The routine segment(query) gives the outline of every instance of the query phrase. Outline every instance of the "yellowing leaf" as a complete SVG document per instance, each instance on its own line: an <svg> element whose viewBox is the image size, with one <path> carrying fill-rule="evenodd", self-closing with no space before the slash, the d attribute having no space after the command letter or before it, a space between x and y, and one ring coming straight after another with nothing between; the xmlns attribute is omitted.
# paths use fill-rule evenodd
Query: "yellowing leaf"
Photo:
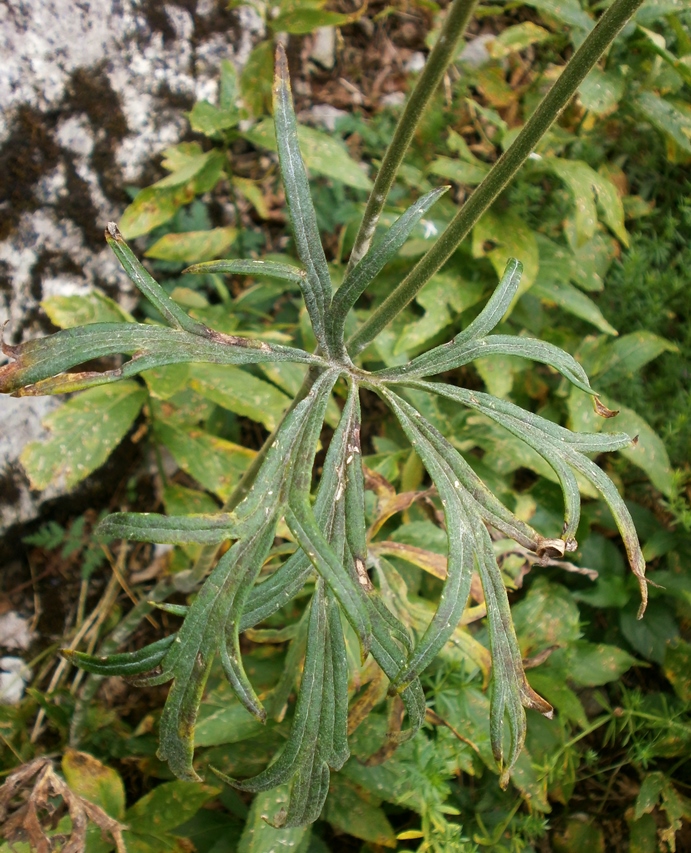
<svg viewBox="0 0 691 853"><path fill-rule="evenodd" d="M62 760L62 771L71 790L76 794L101 807L109 816L118 820L122 820L125 813L125 793L123 781L117 772L113 769L108 767L89 754L67 747Z"/></svg>
<svg viewBox="0 0 691 853"><path fill-rule="evenodd" d="M127 380L115 384L97 387L78 394L46 418L43 423L53 434L46 442L32 442L23 449L20 460L28 475L34 489L44 489L55 481L64 483L65 488L71 488L103 464L130 428L146 398L146 390L136 382Z"/></svg>
<svg viewBox="0 0 691 853"><path fill-rule="evenodd" d="M473 256L477 258L486 257L490 260L500 280L505 270L507 262L510 258L515 258L523 264L522 278L515 299L531 288L538 274L540 261L538 245L533 230L520 218L509 212L500 212L490 209L482 217L473 230L472 245Z"/></svg>
<svg viewBox="0 0 691 853"><path fill-rule="evenodd" d="M50 297L42 301L41 306L54 324L61 328L71 328L81 325L108 322L134 322L134 318L114 301L98 290L86 295L58 296Z"/></svg>
<svg viewBox="0 0 691 853"><path fill-rule="evenodd" d="M182 233L170 233L163 236L146 251L145 256L164 260L191 263L217 259L223 255L236 239L237 235L237 229L233 227L220 227L204 231L197 231Z"/></svg>

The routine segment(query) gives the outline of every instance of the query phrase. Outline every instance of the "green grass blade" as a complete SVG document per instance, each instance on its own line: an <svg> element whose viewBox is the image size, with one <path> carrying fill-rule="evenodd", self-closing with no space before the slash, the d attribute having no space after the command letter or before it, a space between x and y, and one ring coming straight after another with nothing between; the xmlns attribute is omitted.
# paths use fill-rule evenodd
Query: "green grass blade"
<svg viewBox="0 0 691 853"><path fill-rule="evenodd" d="M283 46L279 44L276 51L275 74L273 93L274 116L280 168L298 254L304 266L306 275L303 291L315 336L321 347L327 351L324 326L326 312L331 302L331 283L328 267L321 242L307 177L298 142L296 121L290 85L287 60Z"/></svg>
<svg viewBox="0 0 691 853"><path fill-rule="evenodd" d="M197 335L204 335L207 330L204 324L194 320L179 306L171 299L165 291L153 278L138 260L123 238L116 224L111 222L107 226L105 234L106 240L130 279L159 312L170 326Z"/></svg>

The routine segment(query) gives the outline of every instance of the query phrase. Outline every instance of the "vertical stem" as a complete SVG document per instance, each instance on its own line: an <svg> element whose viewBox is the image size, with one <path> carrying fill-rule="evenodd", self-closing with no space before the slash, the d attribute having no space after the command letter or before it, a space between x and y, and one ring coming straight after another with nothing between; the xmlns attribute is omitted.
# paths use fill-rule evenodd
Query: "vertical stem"
<svg viewBox="0 0 691 853"><path fill-rule="evenodd" d="M432 50L416 85L406 104L383 160L367 205L350 257L347 273L366 255L388 194L426 106L436 90L452 58L459 40L463 34L478 0L453 0L436 44Z"/></svg>
<svg viewBox="0 0 691 853"><path fill-rule="evenodd" d="M503 155L457 214L435 245L418 263L348 342L351 357L362 351L397 314L409 304L419 291L450 257L480 218L514 176L552 124L567 105L584 79L633 13L638 9L644 0L615 0L566 66L561 75L530 118L515 141Z"/></svg>

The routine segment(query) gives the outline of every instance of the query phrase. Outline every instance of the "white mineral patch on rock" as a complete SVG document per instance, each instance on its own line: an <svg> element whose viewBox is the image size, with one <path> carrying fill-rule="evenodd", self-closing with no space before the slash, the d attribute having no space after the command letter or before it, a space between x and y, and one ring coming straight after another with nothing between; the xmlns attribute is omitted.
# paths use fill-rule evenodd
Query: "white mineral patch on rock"
<svg viewBox="0 0 691 853"><path fill-rule="evenodd" d="M0 241L0 323L6 323L5 340L14 343L43 334L38 305L47 296L83 293L96 286L121 300L127 309L134 303L132 286L100 235L106 222L119 219L124 207L122 187L141 184L143 172L189 129L183 110L197 99L215 99L220 62L227 58L241 68L265 25L255 10L243 6L229 19L226 0L199 0L195 8L169 3L144 5L138 0L24 0L0 5L0 150L16 158L9 197L19 196L23 205L14 215L7 201L0 204L0 219L9 221ZM0 401L0 479L11 479L20 492L8 505L0 494L0 526L35 517L39 500L55 494L31 495L19 472L17 460L24 445L41 433L40 420L56 403L37 399L5 400ZM26 166L21 163L22 145L34 145Z"/></svg>
<svg viewBox="0 0 691 853"><path fill-rule="evenodd" d="M16 612L11 611L0 615L0 646L9 649L19 649L24 650L28 649L33 637L33 635L29 627L29 621L23 617L19 616Z"/></svg>
<svg viewBox="0 0 691 853"><path fill-rule="evenodd" d="M19 658L7 656L0 658L0 704L11 705L19 704L23 697L25 688L32 676L32 670Z"/></svg>

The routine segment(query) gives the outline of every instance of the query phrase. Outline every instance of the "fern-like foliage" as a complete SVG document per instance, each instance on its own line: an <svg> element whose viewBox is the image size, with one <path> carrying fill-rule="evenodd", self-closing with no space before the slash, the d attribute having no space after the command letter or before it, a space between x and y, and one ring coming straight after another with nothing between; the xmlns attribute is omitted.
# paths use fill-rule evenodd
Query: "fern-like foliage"
<svg viewBox="0 0 691 853"><path fill-rule="evenodd" d="M258 273L299 282L318 345L316 353L219 333L190 318L145 271L111 223L105 236L133 282L160 312L167 325L99 324L67 330L5 350L15 361L0 369L0 390L20 395L66 392L118 380L154 367L181 362L243 364L285 360L309 365L307 384L279 425L246 487L227 511L212 515L112 514L100 524L103 536L161 543L233 544L216 563L189 607L162 605L184 619L179 631L136 652L102 658L71 651L62 653L90 673L127 676L134 684L172 683L160 724L160 755L180 779L198 780L193 764L195 719L213 661L218 658L241 704L261 722L268 715L243 667L239 635L280 609L314 579L313 594L298 629L295 648L304 650L300 687L287 743L272 764L252 780L225 779L240 790L260 792L292 780L290 807L280 818L287 825L305 824L318 818L328 791L330 771L339 769L348 758L348 670L345 632L354 631L363 659L370 653L388 680L390 695L401 697L408 723L390 736L400 742L414 735L425 718L425 699L419 676L455 631L468 600L473 572L478 571L485 595L492 660L490 729L493 749L504 785L524 743L527 706L550 717L551 705L531 689L524 672L506 594L488 531L490 525L540 555L559 556L574 549L581 504L575 472L589 480L602 493L618 523L645 604L644 562L631 518L613 484L587 454L621 449L631 442L625 434L576 434L491 395L429 380L435 375L491 354L519 355L551 366L579 388L595 396L585 373L572 356L541 340L490 334L508 309L518 289L522 264L511 259L498 288L476 320L452 340L398 368L369 373L353 364L344 336L346 314L445 189L435 190L417 201L349 272L334 296L299 148L285 53L278 47L274 93L274 112L281 170L302 271L275 263L234 259L197 265L191 272ZM401 618L387 607L380 593L382 562L367 555L359 396L361 388L375 392L389 406L425 466L442 504L448 545L447 573L436 612L420 636L412 637ZM408 389L442 396L484 414L532 446L554 470L564 491L565 515L562 538L546 539L507 509L482 482L459 452L426 420L405 395ZM311 493L315 455L330 393L340 379L349 389L313 501ZM298 547L265 581L258 578L284 519ZM64 372L91 359L118 353L133 356L121 368L103 373Z"/></svg>

